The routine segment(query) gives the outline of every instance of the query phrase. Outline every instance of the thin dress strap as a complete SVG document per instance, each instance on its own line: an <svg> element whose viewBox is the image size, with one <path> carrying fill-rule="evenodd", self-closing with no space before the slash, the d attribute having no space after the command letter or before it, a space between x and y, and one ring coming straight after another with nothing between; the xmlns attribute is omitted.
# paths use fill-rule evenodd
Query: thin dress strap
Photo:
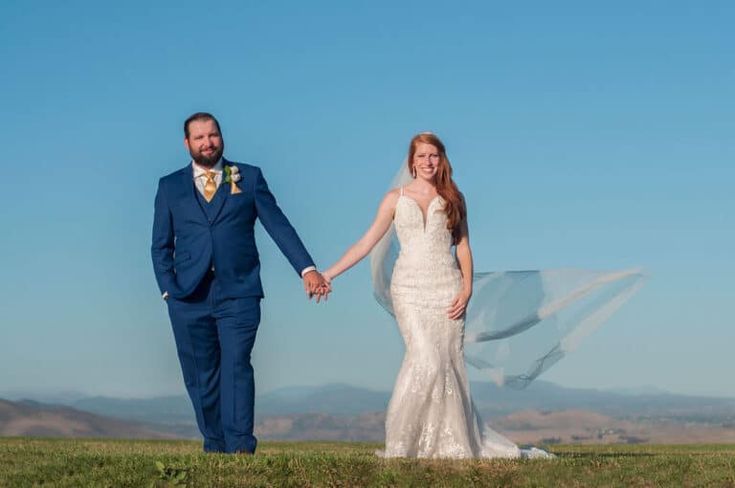
<svg viewBox="0 0 735 488"><path fill-rule="evenodd" d="M403 196L404 194L404 189L402 185L400 188L400 196Z"/></svg>

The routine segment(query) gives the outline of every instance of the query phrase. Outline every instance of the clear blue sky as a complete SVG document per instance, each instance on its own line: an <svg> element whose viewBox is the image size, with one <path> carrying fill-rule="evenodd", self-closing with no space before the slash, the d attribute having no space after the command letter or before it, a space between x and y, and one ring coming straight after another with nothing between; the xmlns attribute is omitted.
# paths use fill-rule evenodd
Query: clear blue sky
<svg viewBox="0 0 735 488"><path fill-rule="evenodd" d="M0 389L78 390L90 393L141 396L184 392L169 323L154 281L148 248L157 178L187 164L180 124L193 111L208 110L220 117L228 158L260 165L282 205L320 266L331 264L366 228L414 133L430 129L443 137L468 204L477 270L577 267L609 269L642 266L650 277L645 287L622 311L543 378L571 386L622 387L652 385L678 392L735 395L734 369L735 229L735 58L735 4L729 1L507 2L362 1L268 2L25 2L9 0L0 4L0 91L3 179L0 252ZM336 291L326 306L314 306L303 297L299 280L262 230L259 237L267 296L255 356L258 389L339 381L390 389L402 357L402 344L391 320L372 299L366 262L335 283Z"/></svg>

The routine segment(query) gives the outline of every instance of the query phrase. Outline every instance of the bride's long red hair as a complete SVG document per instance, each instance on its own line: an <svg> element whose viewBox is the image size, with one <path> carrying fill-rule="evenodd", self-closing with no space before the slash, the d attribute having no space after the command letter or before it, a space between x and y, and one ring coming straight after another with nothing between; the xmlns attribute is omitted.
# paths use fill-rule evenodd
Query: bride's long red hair
<svg viewBox="0 0 735 488"><path fill-rule="evenodd" d="M466 208L461 193L452 178L452 167L446 155L445 147L441 140L434 134L426 132L427 133L421 133L413 137L410 143L408 155L408 164L409 170L413 176L415 173L413 166L414 157L418 143L431 144L437 148L439 153L439 162L437 172L435 176L435 184L437 192L446 202L444 210L448 218L447 229L451 231L454 243L458 243L461 236L462 225L466 218Z"/></svg>

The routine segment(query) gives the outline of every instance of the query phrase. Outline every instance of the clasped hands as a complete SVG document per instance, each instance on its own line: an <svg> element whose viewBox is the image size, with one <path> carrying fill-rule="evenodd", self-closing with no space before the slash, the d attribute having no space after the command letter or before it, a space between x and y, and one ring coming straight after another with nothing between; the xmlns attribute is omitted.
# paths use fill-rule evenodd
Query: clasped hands
<svg viewBox="0 0 735 488"><path fill-rule="evenodd" d="M332 292L331 281L315 269L304 274L303 278L304 288L307 295L310 300L315 297L318 304L321 299L328 300L328 294Z"/></svg>

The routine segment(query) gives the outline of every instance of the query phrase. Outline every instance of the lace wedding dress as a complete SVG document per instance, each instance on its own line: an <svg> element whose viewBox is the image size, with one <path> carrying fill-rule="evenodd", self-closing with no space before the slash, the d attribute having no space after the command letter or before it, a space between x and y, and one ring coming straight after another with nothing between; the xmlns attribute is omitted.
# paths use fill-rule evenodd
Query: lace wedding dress
<svg viewBox="0 0 735 488"><path fill-rule="evenodd" d="M579 345L585 337L598 328L642 286L643 276L640 270L596 271L574 268L541 270L478 272L473 275L473 295L463 320L448 320L447 308L462 286L441 197L431 201L424 216L419 205L402 191L396 205L393 226L371 252L371 270L375 299L396 319L407 350L388 407L386 423L386 450L378 454L388 457L466 458L471 457L551 457L537 448L522 449L482 423L472 402L465 363L475 368L499 386L522 389ZM405 161L390 187L401 187L412 180Z"/></svg>
<svg viewBox="0 0 735 488"><path fill-rule="evenodd" d="M430 202L425 216L416 201L405 195L402 190L395 209L394 225L401 248L394 270L390 289L395 316L406 347L405 355L387 412L385 457L457 458L542 456L543 450L522 451L513 443L483 425L472 402L464 359L464 319L452 320L447 317L447 310L462 286L462 277L452 251L452 238L443 209L443 200L439 195Z"/></svg>

